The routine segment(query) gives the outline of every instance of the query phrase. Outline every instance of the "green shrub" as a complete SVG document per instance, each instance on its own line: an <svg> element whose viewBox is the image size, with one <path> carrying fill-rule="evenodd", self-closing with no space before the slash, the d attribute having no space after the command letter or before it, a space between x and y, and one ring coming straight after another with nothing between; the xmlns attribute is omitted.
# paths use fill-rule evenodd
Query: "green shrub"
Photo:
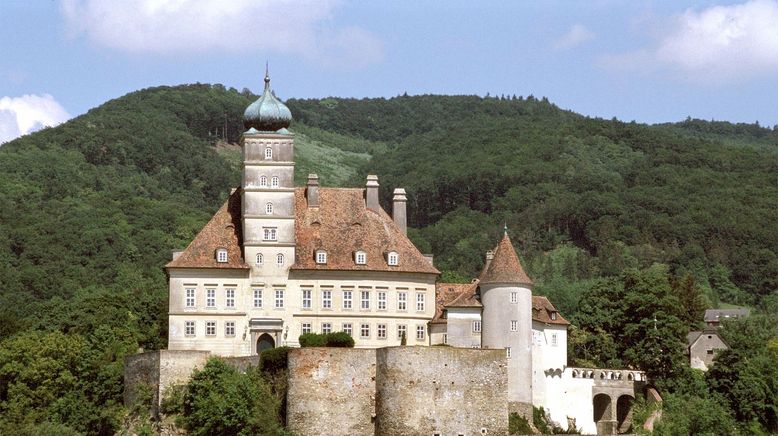
<svg viewBox="0 0 778 436"><path fill-rule="evenodd" d="M544 409L536 407L533 407L533 423L536 428L543 434L552 434L553 432L551 427L548 422Z"/></svg>
<svg viewBox="0 0 778 436"><path fill-rule="evenodd" d="M299 340L301 347L335 347L354 348L355 343L352 337L348 334L344 332L337 332L325 334L310 333L302 334L299 338Z"/></svg>
<svg viewBox="0 0 778 436"><path fill-rule="evenodd" d="M335 332L327 335L326 342L326 347L336 347L353 348L355 344L354 339L348 334L344 332Z"/></svg>
<svg viewBox="0 0 778 436"><path fill-rule="evenodd" d="M514 412L509 414L509 433L511 434L526 435L533 434L533 431L527 419L526 419L517 413Z"/></svg>
<svg viewBox="0 0 778 436"><path fill-rule="evenodd" d="M288 353L290 348L285 346L265 350L260 353L260 367L263 372L271 373L275 373L286 369L287 367Z"/></svg>
<svg viewBox="0 0 778 436"><path fill-rule="evenodd" d="M160 405L160 411L167 415L182 414L184 410L184 399L186 391L186 385L179 384L168 387L165 391L165 394Z"/></svg>
<svg viewBox="0 0 778 436"><path fill-rule="evenodd" d="M299 336L299 342L301 347L322 347L326 346L326 334L306 333Z"/></svg>

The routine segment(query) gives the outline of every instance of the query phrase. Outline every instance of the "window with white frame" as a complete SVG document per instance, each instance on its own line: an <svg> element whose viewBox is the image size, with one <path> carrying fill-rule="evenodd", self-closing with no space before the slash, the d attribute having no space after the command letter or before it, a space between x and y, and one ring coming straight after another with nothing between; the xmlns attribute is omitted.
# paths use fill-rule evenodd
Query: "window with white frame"
<svg viewBox="0 0 778 436"><path fill-rule="evenodd" d="M551 320L556 320L557 318L557 312L553 311L552 311L550 315Z"/></svg>
<svg viewBox="0 0 778 436"><path fill-rule="evenodd" d="M257 253L256 258L256 265L260 266L263 265L263 254L261 253Z"/></svg>
<svg viewBox="0 0 778 436"><path fill-rule="evenodd" d="M479 320L474 320L472 324L472 331L477 333L480 332L481 332L481 321Z"/></svg>
<svg viewBox="0 0 778 436"><path fill-rule="evenodd" d="M322 334L328 334L332 332L332 324L328 322L321 324L322 328Z"/></svg>
<svg viewBox="0 0 778 436"><path fill-rule="evenodd" d="M552 333L551 338L551 345L553 346L557 346L558 344L558 338L556 333Z"/></svg>
<svg viewBox="0 0 778 436"><path fill-rule="evenodd" d="M384 291L379 291L377 295L378 300L377 301L377 306L378 310L386 310L387 306L387 293Z"/></svg>
<svg viewBox="0 0 778 436"><path fill-rule="evenodd" d="M366 253L363 251L357 251L355 254L355 263L359 265L364 265L367 263L366 260Z"/></svg>
<svg viewBox="0 0 778 436"><path fill-rule="evenodd" d="M263 227L263 240L268 241L276 241L277 239L277 228L275 227Z"/></svg>
<svg viewBox="0 0 778 436"><path fill-rule="evenodd" d="M215 336L216 334L216 322L214 321L206 321L206 336Z"/></svg>
<svg viewBox="0 0 778 436"><path fill-rule="evenodd" d="M301 326L301 333L304 334L310 334L312 331L312 324L310 323L302 323Z"/></svg>
<svg viewBox="0 0 778 436"><path fill-rule="evenodd" d="M417 325L416 332L416 339L420 341L425 339L426 330L425 326L421 325Z"/></svg>
<svg viewBox="0 0 778 436"><path fill-rule="evenodd" d="M235 289L233 288L229 288L225 290L225 304L227 308L235 308Z"/></svg>
<svg viewBox="0 0 778 436"><path fill-rule="evenodd" d="M397 336L398 340L402 340L403 338L404 337L405 337L407 341L407 326L405 325L398 325L397 328Z"/></svg>
<svg viewBox="0 0 778 436"><path fill-rule="evenodd" d="M266 214L268 215L272 215L274 211L273 203L269 202L267 203L266 204Z"/></svg>
<svg viewBox="0 0 778 436"><path fill-rule="evenodd" d="M370 336L370 325L367 323L362 323L360 329L360 338L369 338Z"/></svg>
<svg viewBox="0 0 778 436"><path fill-rule="evenodd" d="M206 289L206 307L209 308L215 308L215 296L216 290L214 289L208 288L210 289Z"/></svg>
<svg viewBox="0 0 778 436"><path fill-rule="evenodd" d="M326 290L322 290L322 308L327 309L333 308L332 307L332 291L328 289L324 289Z"/></svg>
<svg viewBox="0 0 778 436"><path fill-rule="evenodd" d="M403 291L399 292L398 293L398 305L397 309L401 311L403 311L407 310L407 292L401 292Z"/></svg>
<svg viewBox="0 0 778 436"><path fill-rule="evenodd" d="M515 332L519 331L518 330L518 321L516 320L511 320L510 323L510 331Z"/></svg>
<svg viewBox="0 0 778 436"><path fill-rule="evenodd" d="M234 337L235 335L235 321L226 321L225 324L225 336L228 337Z"/></svg>
<svg viewBox="0 0 778 436"><path fill-rule="evenodd" d="M185 293L186 294L185 299L185 307L188 308L194 308L195 306L195 289L193 288L186 288Z"/></svg>
<svg viewBox="0 0 778 436"><path fill-rule="evenodd" d="M273 151L272 148L268 147L265 150L265 159L272 159L273 155Z"/></svg>
<svg viewBox="0 0 778 436"><path fill-rule="evenodd" d="M276 255L276 264L279 268L280 267L284 266L284 255L280 253Z"/></svg>
<svg viewBox="0 0 778 436"><path fill-rule="evenodd" d="M272 188L276 188L279 187L279 179L277 176L273 176L271 179L271 186Z"/></svg>
<svg viewBox="0 0 778 436"><path fill-rule="evenodd" d="M512 351L511 347L506 347L506 358L511 358L512 356Z"/></svg>
<svg viewBox="0 0 778 436"><path fill-rule="evenodd" d="M518 303L518 292L516 291L512 291L510 294L510 302L515 304Z"/></svg>
<svg viewBox="0 0 778 436"><path fill-rule="evenodd" d="M261 175L259 179L259 186L262 187L267 187L267 178L265 175Z"/></svg>
<svg viewBox="0 0 778 436"><path fill-rule="evenodd" d="M324 250L317 250L315 254L315 259L317 264L326 264L327 262L327 252Z"/></svg>
<svg viewBox="0 0 778 436"><path fill-rule="evenodd" d="M310 289L302 289L302 308L306 309L310 309L312 306L312 290Z"/></svg>
<svg viewBox="0 0 778 436"><path fill-rule="evenodd" d="M342 326L342 331L350 336L354 335L353 334L353 328L351 323L343 323Z"/></svg>
<svg viewBox="0 0 778 436"><path fill-rule="evenodd" d="M283 308L284 306L284 290L282 289L276 289L275 292L275 308Z"/></svg>
<svg viewBox="0 0 778 436"><path fill-rule="evenodd" d="M370 309L370 292L366 290L362 290L364 291L361 291L361 303L360 308L364 310L366 310Z"/></svg>
<svg viewBox="0 0 778 436"><path fill-rule="evenodd" d="M343 290L343 298L342 303L343 309L352 309L352 291L350 290Z"/></svg>
<svg viewBox="0 0 778 436"><path fill-rule="evenodd" d="M253 289L253 307L256 308L261 308L263 305L263 290L258 288L254 288L256 289Z"/></svg>
<svg viewBox="0 0 778 436"><path fill-rule="evenodd" d="M386 324L378 324L377 327L377 338L380 339L386 339L387 337L387 328Z"/></svg>
<svg viewBox="0 0 778 436"><path fill-rule="evenodd" d="M226 263L228 259L227 253L227 249L218 249L216 255L217 253L217 262L222 263Z"/></svg>
<svg viewBox="0 0 778 436"><path fill-rule="evenodd" d="M422 311L422 313L425 309L425 294L423 293L417 293L416 296L416 310L418 311Z"/></svg>
<svg viewBox="0 0 778 436"><path fill-rule="evenodd" d="M397 266L399 263L399 256L397 252L392 251L388 253L387 257L387 261L388 265L393 266Z"/></svg>
<svg viewBox="0 0 778 436"><path fill-rule="evenodd" d="M185 336L190 337L191 337L195 336L195 321L185 321Z"/></svg>

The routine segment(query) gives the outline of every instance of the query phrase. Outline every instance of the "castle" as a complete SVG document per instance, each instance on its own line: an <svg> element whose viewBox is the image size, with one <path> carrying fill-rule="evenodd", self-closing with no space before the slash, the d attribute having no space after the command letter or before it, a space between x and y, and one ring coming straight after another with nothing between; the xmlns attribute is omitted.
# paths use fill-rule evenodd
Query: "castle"
<svg viewBox="0 0 778 436"><path fill-rule="evenodd" d="M378 177L368 175L364 189L322 188L316 175L310 174L305 187L294 187L294 135L287 130L292 119L290 110L272 93L267 73L263 95L245 110L242 143L242 182L184 251L176 252L165 268L169 276L169 352L205 353L228 357L253 356L268 348L279 346L299 347L298 338L302 333L348 332L354 339L356 349L367 349L358 360L375 363L377 348L380 356L403 356L402 351L380 351L386 347L447 345L453 348L501 350L495 365L505 367L505 387L498 400L508 402L499 409L507 424L507 410L531 415L531 405L545 409L550 418L565 428L572 424L586 433L614 433L630 430L631 403L645 378L642 371L567 367L567 329L569 324L546 297L532 295L532 281L524 271L506 230L495 249L487 253L482 273L469 284L440 283L431 256L422 254L406 236L406 192L401 188L394 189L391 217L380 206ZM457 365L465 372L480 358L472 356L472 363L458 358ZM156 377L177 364L156 362ZM449 347L436 347L439 361L445 361ZM290 410L300 405L290 397Z"/></svg>

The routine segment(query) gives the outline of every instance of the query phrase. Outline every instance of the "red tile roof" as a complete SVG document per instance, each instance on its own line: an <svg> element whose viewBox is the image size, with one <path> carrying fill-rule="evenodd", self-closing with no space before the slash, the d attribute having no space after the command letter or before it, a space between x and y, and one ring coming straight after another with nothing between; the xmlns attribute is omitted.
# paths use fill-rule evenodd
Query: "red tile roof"
<svg viewBox="0 0 778 436"><path fill-rule="evenodd" d="M165 268L208 268L231 269L249 269L243 258L241 214L241 191L238 189L231 193L226 203L219 209L188 246L177 258L167 264ZM227 249L228 262L222 263L216 261L216 250L221 248Z"/></svg>
<svg viewBox="0 0 778 436"><path fill-rule="evenodd" d="M532 285L532 281L524 271L513 246L506 232L494 252L493 258L480 277L480 284L493 283L515 283L527 285Z"/></svg>
<svg viewBox="0 0 778 436"><path fill-rule="evenodd" d="M446 323L446 318L443 318L444 309L448 307L475 307L477 308L482 307L480 301L476 298L477 280L472 283L466 284L440 283L436 283L436 312L431 322L434 323Z"/></svg>
<svg viewBox="0 0 778 436"><path fill-rule="evenodd" d="M365 208L364 189L358 188L319 188L319 207L308 207L304 188L295 188L295 225L296 243L295 262L290 269L303 270L355 270L388 271L439 274L439 272L396 225L388 214L382 210L378 212ZM314 252L320 249L327 251L327 264L319 264L315 263ZM386 256L391 250L399 254L399 263L395 266L388 265ZM365 252L367 263L363 265L355 264L354 253L361 250Z"/></svg>
<svg viewBox="0 0 778 436"><path fill-rule="evenodd" d="M532 320L548 324L564 325L568 325L570 324L556 309L547 297L543 296L532 296L532 302L533 309L532 311ZM551 313L556 313L556 319L551 319Z"/></svg>

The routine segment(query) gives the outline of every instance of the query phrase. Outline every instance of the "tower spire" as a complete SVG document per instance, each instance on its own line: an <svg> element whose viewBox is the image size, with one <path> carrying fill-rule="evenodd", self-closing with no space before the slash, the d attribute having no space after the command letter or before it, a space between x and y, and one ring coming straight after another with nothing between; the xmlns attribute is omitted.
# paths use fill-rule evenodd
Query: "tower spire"
<svg viewBox="0 0 778 436"><path fill-rule="evenodd" d="M264 80L265 85L265 89L266 91L269 87L270 80L269 73L269 64L267 60L266 63L266 70Z"/></svg>
<svg viewBox="0 0 778 436"><path fill-rule="evenodd" d="M505 222L504 223L504 235L507 236L508 229L507 225L507 221Z"/></svg>

